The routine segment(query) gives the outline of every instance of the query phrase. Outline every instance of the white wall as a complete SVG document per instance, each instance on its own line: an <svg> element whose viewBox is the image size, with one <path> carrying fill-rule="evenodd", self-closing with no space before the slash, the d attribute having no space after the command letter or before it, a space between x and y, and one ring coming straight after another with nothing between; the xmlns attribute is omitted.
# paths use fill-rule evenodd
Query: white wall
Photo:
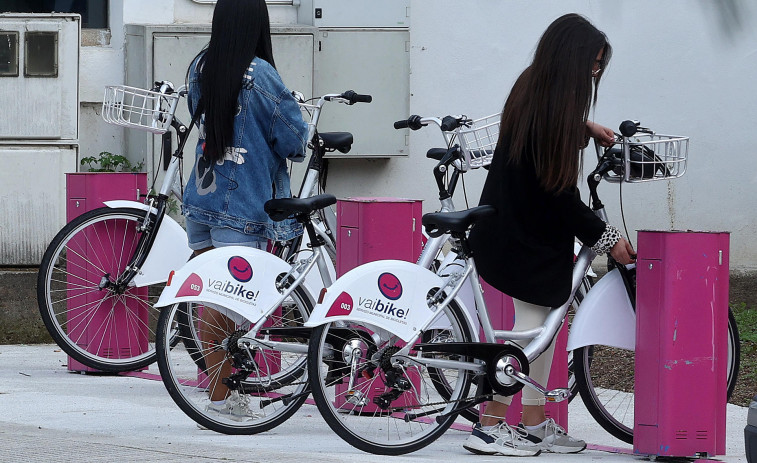
<svg viewBox="0 0 757 463"><path fill-rule="evenodd" d="M632 237L635 229L668 229L726 230L731 232L731 268L739 270L757 270L757 157L752 152L757 136L752 126L757 117L757 95L752 84L757 78L757 6L743 0L735 22L723 22L726 1L684 0L618 2L594 0L467 0L411 0L410 113L425 115L466 114L475 118L499 111L515 78L527 64L541 33L557 16L571 11L584 14L609 36L615 55L604 77L594 119L615 129L623 119L638 119L662 133L691 136L689 169L685 176L674 181L623 186L625 214ZM410 134L409 157L387 160L332 160L328 189L338 196L400 196L424 199L424 211L434 210L438 206L431 170L434 164L423 157L427 149L442 143L441 135L430 128ZM146 0L112 1L112 21L131 22L209 22L213 8L187 0L150 1ZM119 83L123 78L123 32L115 22L111 45L100 50L82 50L82 101L96 101L104 83ZM95 122L96 110L82 111L81 138L82 153L91 147L119 145L117 134ZM618 184L599 187L613 223L621 225L618 202ZM475 206L486 171L481 170L466 175L468 204ZM292 23L296 18L293 7L271 7L272 22ZM459 209L466 204L461 190L455 200ZM586 167L591 165L593 153L586 153ZM375 127L380 131L390 131L392 127Z"/></svg>

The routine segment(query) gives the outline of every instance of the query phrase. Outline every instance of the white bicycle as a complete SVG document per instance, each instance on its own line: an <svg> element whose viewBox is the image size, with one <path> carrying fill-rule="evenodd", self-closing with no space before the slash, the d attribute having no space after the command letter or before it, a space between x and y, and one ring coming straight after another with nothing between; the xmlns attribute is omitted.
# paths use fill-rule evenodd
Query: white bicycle
<svg viewBox="0 0 757 463"><path fill-rule="evenodd" d="M334 195L310 195L318 189L317 172L313 165L314 154L299 198L275 199L264 204L266 211L274 221L293 217L304 226L306 233L301 241L274 244L273 253L240 246L217 248L199 255L171 274L170 280L155 307L163 307L157 326L157 360L163 382L174 401L189 417L206 428L228 434L253 434L273 428L284 421L298 409L310 393L305 372L308 330L301 327L311 312L320 289L331 284L335 273L331 255L334 249L333 237L322 218L336 201ZM351 104L370 101L370 96L348 92L326 95L310 106L311 118L309 134L310 146L316 154L329 150L349 150L353 140L350 133L318 133L316 128L321 109L329 101ZM246 412L242 415L218 413L211 405L210 396L219 386L225 386L231 393L227 400Z"/></svg>

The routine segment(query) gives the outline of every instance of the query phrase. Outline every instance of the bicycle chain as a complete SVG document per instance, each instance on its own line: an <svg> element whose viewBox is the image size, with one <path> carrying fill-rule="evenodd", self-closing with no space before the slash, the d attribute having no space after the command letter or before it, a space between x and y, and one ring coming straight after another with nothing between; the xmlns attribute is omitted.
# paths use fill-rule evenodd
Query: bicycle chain
<svg viewBox="0 0 757 463"><path fill-rule="evenodd" d="M439 405L444 405L468 401L476 401L479 399L485 399L481 401L493 400L493 394L482 394L484 395L474 396L469 398L463 399L453 400L433 403L423 404L417 404L417 406L422 407L434 406ZM398 411L403 411L409 408L413 407L413 404L408 406L400 407L392 407L388 408L393 412Z"/></svg>

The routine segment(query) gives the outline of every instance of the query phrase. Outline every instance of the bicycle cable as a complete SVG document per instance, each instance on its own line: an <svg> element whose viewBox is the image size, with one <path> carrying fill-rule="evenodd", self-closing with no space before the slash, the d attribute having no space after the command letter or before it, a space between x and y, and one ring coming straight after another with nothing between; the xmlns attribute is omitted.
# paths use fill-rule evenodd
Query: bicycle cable
<svg viewBox="0 0 757 463"><path fill-rule="evenodd" d="M623 201L623 183L621 180L619 188L619 198L621 217L626 237L631 245L633 247L633 243L630 236L628 232L627 225L624 212Z"/></svg>

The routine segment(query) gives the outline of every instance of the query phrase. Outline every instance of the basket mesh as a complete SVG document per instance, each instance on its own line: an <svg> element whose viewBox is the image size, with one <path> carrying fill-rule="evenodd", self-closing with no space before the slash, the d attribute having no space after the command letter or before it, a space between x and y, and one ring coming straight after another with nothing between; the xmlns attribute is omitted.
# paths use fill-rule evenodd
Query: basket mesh
<svg viewBox="0 0 757 463"><path fill-rule="evenodd" d="M473 169L489 165L492 159L499 135L500 121L500 114L494 114L483 118L474 120L470 126L458 128L458 139L462 150L469 168Z"/></svg>
<svg viewBox="0 0 757 463"><path fill-rule="evenodd" d="M158 134L165 133L170 126L179 96L178 93L168 95L157 92L126 86L107 86L104 93L102 116L105 121L112 124L127 127L136 128Z"/></svg>

